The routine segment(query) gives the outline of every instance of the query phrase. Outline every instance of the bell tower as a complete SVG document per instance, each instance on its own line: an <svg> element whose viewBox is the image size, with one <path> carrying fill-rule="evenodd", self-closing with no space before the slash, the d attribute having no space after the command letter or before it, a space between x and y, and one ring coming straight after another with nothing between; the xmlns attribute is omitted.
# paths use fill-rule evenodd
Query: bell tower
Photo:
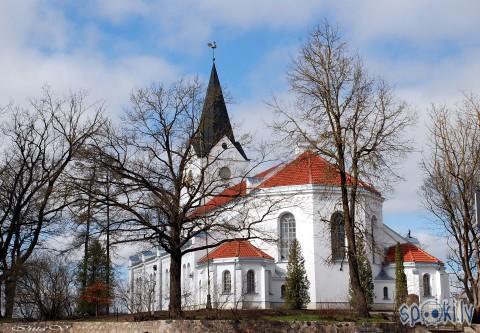
<svg viewBox="0 0 480 333"><path fill-rule="evenodd" d="M242 177L242 173L249 164L249 160L241 144L236 141L228 113L216 68L215 62L213 62L199 125L193 144L193 150L196 156L203 161L202 165L210 165L209 172L214 178L218 178L229 183L237 183L236 179Z"/></svg>

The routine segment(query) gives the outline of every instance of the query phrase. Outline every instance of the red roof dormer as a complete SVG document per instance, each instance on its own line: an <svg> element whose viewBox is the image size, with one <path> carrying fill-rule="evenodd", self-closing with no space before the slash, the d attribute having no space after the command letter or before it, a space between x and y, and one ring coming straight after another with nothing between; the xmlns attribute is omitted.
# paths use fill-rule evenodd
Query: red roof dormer
<svg viewBox="0 0 480 333"><path fill-rule="evenodd" d="M274 260L271 256L267 254L253 245L247 240L236 240L223 243L217 247L210 253L199 260L200 263L204 263L208 260L227 258L252 258Z"/></svg>
<svg viewBox="0 0 480 333"><path fill-rule="evenodd" d="M405 244L400 244L400 248L403 259L404 262L425 263L432 263L443 264L443 262L428 253L422 249L411 243L403 243ZM388 248L385 258L386 263L395 263L395 250L396 246L392 246Z"/></svg>

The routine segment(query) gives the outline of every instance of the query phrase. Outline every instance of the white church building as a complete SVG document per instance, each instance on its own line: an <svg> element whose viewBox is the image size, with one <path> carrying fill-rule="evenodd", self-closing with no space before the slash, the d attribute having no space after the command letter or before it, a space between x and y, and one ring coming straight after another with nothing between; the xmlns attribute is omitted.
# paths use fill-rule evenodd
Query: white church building
<svg viewBox="0 0 480 333"><path fill-rule="evenodd" d="M272 212L264 221L262 227L278 237L278 242L268 242L255 239L248 241L230 241L208 251L199 251L186 254L182 260L182 304L189 309L205 308L208 294L210 294L213 307L230 308L270 308L281 307L284 303L286 274L290 241L296 238L300 243L310 284L310 308L348 308L349 270L345 250L346 241L342 218L338 174L334 166L311 151L299 149L291 160L268 169L246 180L246 190L252 186L257 190L256 198L264 195L288 198L289 204ZM357 221L367 233L367 255L371 265L374 285L373 308L393 310L395 291L395 245L400 242L408 287L408 293L417 295L420 302L428 299L441 300L449 297L448 275L442 262L422 249L417 239L407 235L401 235L385 224L383 220L383 197L373 188L365 186L359 190L361 208L357 214ZM218 167L221 177L232 178L238 168L248 166L247 152L235 140L214 64L206 96L215 98L215 102L204 106L201 123L210 144L201 149L194 147L200 159L227 147L231 148ZM167 310L169 302L169 255L159 248L142 252L130 257L128 270L131 303L141 302L142 311ZM196 242L206 242L203 236L192 239L190 246L194 246ZM219 205L225 201L212 199L212 203Z"/></svg>

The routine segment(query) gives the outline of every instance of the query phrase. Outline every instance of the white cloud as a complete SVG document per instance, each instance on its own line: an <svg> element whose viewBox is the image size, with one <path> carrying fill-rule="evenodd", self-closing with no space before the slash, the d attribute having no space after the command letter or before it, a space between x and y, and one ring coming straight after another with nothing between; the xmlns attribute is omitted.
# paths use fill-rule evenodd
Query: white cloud
<svg viewBox="0 0 480 333"><path fill-rule="evenodd" d="M330 1L330 7L335 19L353 33L354 39L361 43L382 38L401 39L414 43L421 47L430 46L439 41L453 40L466 42L475 36L479 26L478 15L480 8L480 2L473 0L458 2L453 2L446 0L424 0L391 1L371 0L359 2L350 0L341 2L335 1Z"/></svg>
<svg viewBox="0 0 480 333"><path fill-rule="evenodd" d="M446 263L448 255L450 249L446 245L446 241L444 237L440 236L433 235L432 233L426 232L421 232L414 234L419 240L421 244L423 249L427 251L427 252Z"/></svg>
<svg viewBox="0 0 480 333"><path fill-rule="evenodd" d="M480 25L478 18L480 3L474 0L458 2L428 0L391 2L379 0L355 1L300 1L248 0L240 2L216 0L193 1L91 0L72 5L81 20L77 22L68 15L63 1L31 0L19 1L8 0L0 2L0 37L3 43L0 55L0 106L12 101L22 102L28 97L38 95L42 85L48 84L59 93L84 89L90 91L90 100L104 100L112 113L118 113L126 104L131 89L155 81L168 82L183 74L181 67L170 63L161 56L149 55L140 49L136 49L131 37L123 38L105 30L102 23L118 28L135 20L148 26L147 36L139 35L138 39L153 39L160 52L173 50L184 55L197 54L204 49L206 40L219 38L234 39L256 29L279 32L278 46L262 57L245 77L251 98L247 100L234 99L239 103L229 106L233 118L245 131L257 132L259 137L266 137L270 131L264 127L273 116L264 102L270 100L271 93L288 97L284 81L284 71L289 62L289 55L295 52L297 45L282 45L282 34L288 32L299 33L299 37L306 38L308 28L328 17L331 23L338 23L355 48L359 48L369 68L375 73L386 77L396 88L399 97L406 100L419 114L419 122L410 132L417 142L416 148L420 151L425 147L428 105L432 102L451 104L460 99L462 90L480 93L480 45L477 35ZM417 153L410 156L400 167L407 181L399 184L385 205L386 213L422 211L418 191L423 177L418 165L421 154ZM106 39L115 40L111 50L101 50ZM416 52L395 56L395 47L402 53L406 47Z"/></svg>
<svg viewBox="0 0 480 333"><path fill-rule="evenodd" d="M106 102L110 112L117 113L126 105L132 88L145 85L153 81L171 82L180 75L179 68L156 56L129 53L109 57L97 47L102 39L102 32L94 25L88 24L79 28L74 26L63 12L45 0L32 1L4 1L0 3L0 36L4 42L0 56L0 105L4 105L12 101L22 103L28 98L38 95L42 86L48 84L57 94L62 94L85 89L89 94L90 100L96 101L101 100ZM85 38L85 42L76 47L70 46L69 38Z"/></svg>
<svg viewBox="0 0 480 333"><path fill-rule="evenodd" d="M125 106L131 91L134 87L142 86L152 81L158 81L169 82L177 76L177 69L161 59L152 57L128 57L110 60L99 54L80 52L68 55L62 54L47 56L37 52L25 52L11 51L7 54L0 54L0 71L2 75L0 82L0 101L4 104L13 100L19 103L24 102L27 97L38 95L42 86L46 84L52 87L53 91L59 94L68 93L72 91L85 90L89 93L89 99L93 101L105 101L110 112L117 113Z"/></svg>
<svg viewBox="0 0 480 333"><path fill-rule="evenodd" d="M256 28L273 29L287 29L308 27L326 5L321 2L302 0L293 2L287 1L263 0L264 1L248 0L239 2L233 1L212 0L200 1L185 0L175 1L148 1L136 0L130 2L126 0L115 1L91 0L87 10L83 5L78 7L80 11L105 19L109 22L114 24L134 18L147 22L151 28L150 33L155 36L159 46L190 53L195 54L204 49L205 42L211 38L217 38L221 36L234 36Z"/></svg>
<svg viewBox="0 0 480 333"><path fill-rule="evenodd" d="M133 16L140 16L145 15L149 13L149 9L146 1L140 0L102 0L100 1L94 1L89 3L88 11L92 14L95 14L107 18L114 23L118 24L127 19ZM83 1L81 5L84 5Z"/></svg>

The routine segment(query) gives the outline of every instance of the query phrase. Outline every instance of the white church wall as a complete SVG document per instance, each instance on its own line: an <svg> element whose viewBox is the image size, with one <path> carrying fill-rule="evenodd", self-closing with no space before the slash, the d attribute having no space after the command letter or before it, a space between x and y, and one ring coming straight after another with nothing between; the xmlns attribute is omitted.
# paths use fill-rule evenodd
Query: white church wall
<svg viewBox="0 0 480 333"><path fill-rule="evenodd" d="M270 213L259 226L267 234L275 238L279 237L279 221L283 214L290 213L294 216L296 225L296 237L300 242L305 260L305 265L310 283L310 308L346 306L348 299L349 277L347 260L331 262L330 218L334 212L341 209L339 193L334 190L328 191L318 186L305 185L301 186L279 187L259 191L255 196L249 198L249 204L253 209L249 212L252 220L257 219L270 208L266 200L286 199L277 210ZM287 268L287 261L280 258L278 243L252 239L251 243L274 258L275 265L260 266L256 263L240 263L232 264L231 259L221 262L216 262L212 269L210 277L212 282L211 288L212 302L214 293L222 290L222 270L228 268L232 273L232 295L215 295L217 303L229 307L250 307L257 308L274 307L283 304L284 300L281 296L281 288ZM365 225L367 230L370 226L372 216L377 217L377 227L372 231L380 252L398 242L405 242L404 238L383 224L382 206L383 199L367 194L366 201L359 205L357 216L358 223ZM207 290L207 274L205 265L199 265L198 261L205 255L204 251L187 254L183 259L182 276L184 293L191 288L190 299L193 309L205 306ZM406 270L409 293L420 295L421 281L420 274L427 272L431 273L432 295L439 297L447 294L442 288L443 274L431 267L422 267L420 273L417 267L413 268L406 266ZM375 282L375 303L389 305L394 297L394 282ZM169 262L168 255L159 259L162 274L161 289L162 308L167 309L169 300L168 276ZM248 295L243 290L248 269L255 269L256 287L255 293ZM379 273L384 256L379 252L374 261L373 253L367 253L372 265L372 272L374 277ZM383 299L383 287L388 286L392 299ZM394 278L394 265L389 265L386 272ZM235 212L224 212L228 218L235 218ZM152 269L149 263L142 263L146 270ZM135 266L131 274L135 275L140 268ZM205 238L197 238L193 242L203 242ZM370 244L367 250L371 250Z"/></svg>
<svg viewBox="0 0 480 333"><path fill-rule="evenodd" d="M339 194L333 190L326 193L324 189L315 188L310 185L292 187L274 188L282 195L287 196L297 193L288 199L289 205L273 213L265 222L264 227L278 236L279 220L282 214L289 213L294 215L296 223L296 236L301 245L308 277L310 281L310 291L311 307L316 307L320 303L329 303L333 306L345 305L348 300L348 292L349 280L347 259L331 263L330 224L330 217L336 211L341 209ZM252 239L253 244L274 257L278 267L286 272L287 263L279 258L278 244L266 243ZM378 225L382 223L381 207L382 203L378 200L374 204L378 221ZM365 216L365 208L360 206L357 216L357 221L364 224ZM281 282L276 282L275 289L281 288ZM275 303L283 300L275 297ZM375 267L376 273L380 269Z"/></svg>
<svg viewBox="0 0 480 333"><path fill-rule="evenodd" d="M326 303L333 307L336 307L347 302L348 288L348 263L346 259L338 261L331 261L332 248L331 245L331 216L337 211L342 211L342 207L337 193L330 191L326 193L322 192L315 193L313 197L314 202L313 217L312 223L313 227L312 240L315 245L314 264L315 271L313 276L315 281L314 297L311 300L312 304L311 307L321 307L320 303Z"/></svg>
<svg viewBox="0 0 480 333"><path fill-rule="evenodd" d="M383 281L381 280L377 280L374 284L374 303L379 304L393 304L395 299L395 281L393 280L387 280ZM385 286L387 288L386 291L386 295L384 295L384 290Z"/></svg>
<svg viewBox="0 0 480 333"><path fill-rule="evenodd" d="M436 264L418 263L405 262L404 265L404 269L407 279L407 286L408 294L414 294L419 296L419 301L422 302L429 299L440 300L450 297L448 290L448 284L445 283L447 275L444 268ZM430 275L430 288L431 292L429 297L424 295L423 281L423 277L426 273ZM385 267L385 270L390 277L395 277L395 264L392 263ZM375 294L378 296L381 291L381 287L385 284L383 281L375 281ZM392 285L395 289L395 281L392 279ZM378 302L382 303L381 299L377 298Z"/></svg>
<svg viewBox="0 0 480 333"><path fill-rule="evenodd" d="M249 169L248 169L250 162L246 161L229 139L225 136L213 147L212 147L208 158L200 158L196 156L192 157L188 167L187 175L191 170L191 174L194 178L199 176L202 168L208 164L208 172L211 176L211 178L206 180L206 184L219 181L219 185L223 183L219 176L219 172L222 167L229 167L231 174L231 179L225 182L225 184L233 185L244 180L245 175L248 173ZM222 148L226 144L227 149Z"/></svg>
<svg viewBox="0 0 480 333"><path fill-rule="evenodd" d="M283 187L277 196L270 199L275 200L281 197L288 198L282 208L279 209L270 214L263 224L263 228L273 236L279 238L279 226L282 215L289 213L295 217L296 237L300 243L305 262L308 277L311 283L310 289L311 293L311 298L315 298L312 292L315 287L314 273L315 269L314 262L314 246L312 238L313 230L312 217L313 207L311 190L304 189L293 197L289 187ZM278 243L272 242L266 242L254 239L250 242L273 257L279 270L286 272L287 268L287 260L280 258L280 253ZM283 302L279 295L282 282L280 280L272 285L272 294L276 290L275 302ZM259 216L263 214L268 207L264 207L264 210L258 210ZM263 197L258 197L260 204Z"/></svg>
<svg viewBox="0 0 480 333"><path fill-rule="evenodd" d="M273 290L269 282L272 280L268 278L269 272L273 272L275 268L274 262L270 263L263 260L235 259L227 258L229 259L217 259L212 261L209 266L211 282L210 291L213 308L228 309L235 308L239 309L246 308L270 308L270 295ZM253 293L247 292L247 271L253 271L255 280L255 288ZM225 270L230 272L231 282L231 288L229 293L225 291L223 282ZM201 276L207 281L207 267L205 263L201 268L203 272ZM206 297L208 285L204 285L202 296ZM199 304L205 304L204 299Z"/></svg>

